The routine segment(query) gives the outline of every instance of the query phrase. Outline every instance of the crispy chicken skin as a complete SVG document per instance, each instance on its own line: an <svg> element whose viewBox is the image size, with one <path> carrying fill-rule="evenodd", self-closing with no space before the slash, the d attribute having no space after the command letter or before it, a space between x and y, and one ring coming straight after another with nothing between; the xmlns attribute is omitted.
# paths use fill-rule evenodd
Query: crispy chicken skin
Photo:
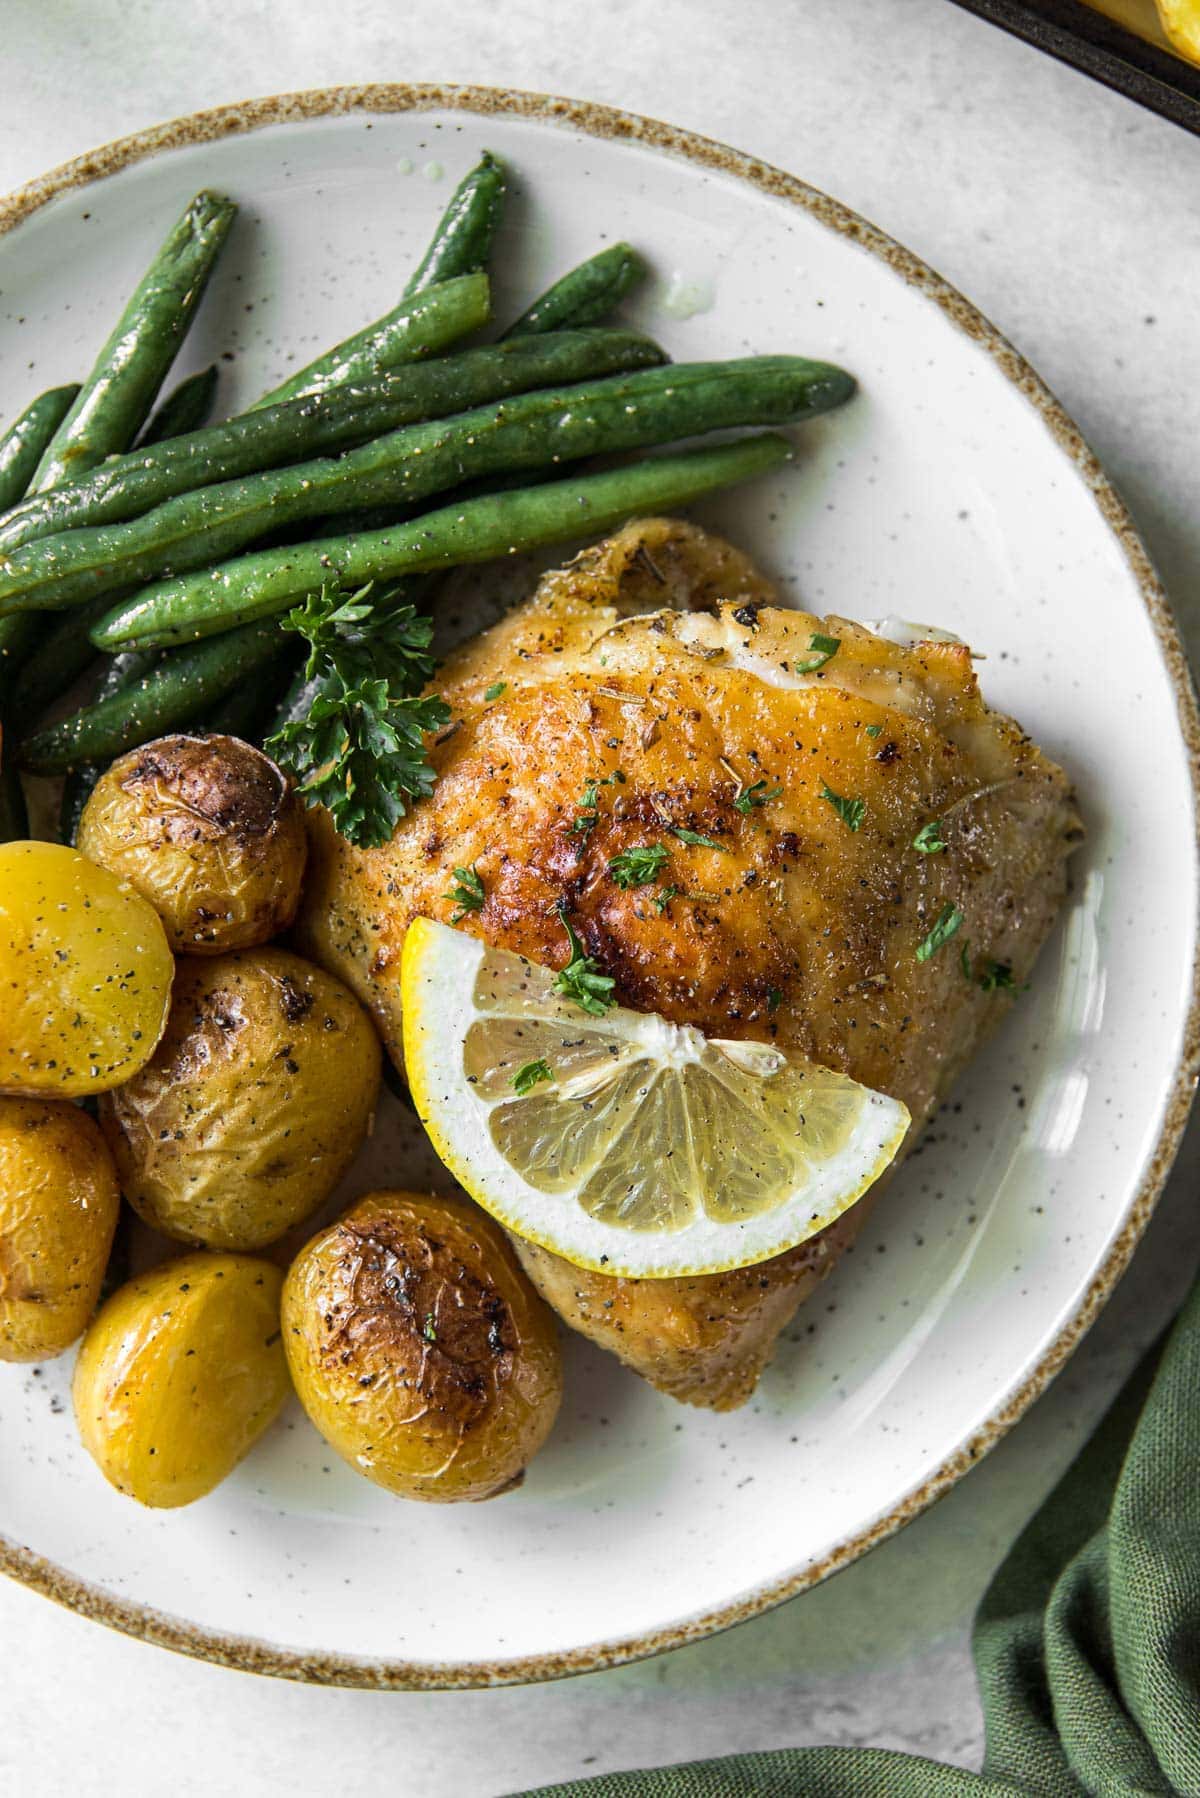
<svg viewBox="0 0 1200 1798"><path fill-rule="evenodd" d="M375 1016L394 1059L401 1063L399 969L404 930L415 915L449 921L453 867L475 865L487 899L460 927L553 967L569 959L559 902L624 1003L726 1037L770 1038L906 1102L917 1131L1008 1000L975 977L994 961L1022 985L1063 901L1068 852L1081 834L1067 779L1010 720L985 707L965 645L928 642L902 648L851 622L779 608L766 581L732 547L674 520L635 523L543 580L533 599L452 656L437 679L456 720L433 749L439 784L382 850L353 850L317 814L301 935L309 952L352 986ZM526 1242L515 1245L532 1279L565 1319L677 1399L725 1410L747 1399L781 1329L863 1224L865 1201L820 1236L765 1264L716 1276L638 1282L585 1272ZM607 869L618 852L653 842L671 851L658 888L619 889ZM917 951L948 906L965 916L955 940L922 960ZM921 854L912 839L930 819L944 819L945 850ZM585 786L602 781L594 827L577 829ZM812 647L814 633L838 638L838 651L819 667ZM834 797L866 802L858 829ZM666 884L680 889L661 909L654 901ZM721 846L686 844L681 828Z"/></svg>

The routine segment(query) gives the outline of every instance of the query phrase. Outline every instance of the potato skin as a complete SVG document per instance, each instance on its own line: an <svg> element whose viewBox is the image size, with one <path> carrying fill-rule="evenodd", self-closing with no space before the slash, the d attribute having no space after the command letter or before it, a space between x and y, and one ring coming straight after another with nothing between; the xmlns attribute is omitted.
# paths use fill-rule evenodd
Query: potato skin
<svg viewBox="0 0 1200 1798"><path fill-rule="evenodd" d="M0 1097L0 1361L38 1361L59 1355L82 1333L98 1300L119 1211L120 1193L111 1155L91 1118L73 1105L55 1101Z"/></svg>
<svg viewBox="0 0 1200 1798"><path fill-rule="evenodd" d="M517 1484L554 1423L562 1392L560 1348L553 1317L524 1276L504 1235L492 1220L465 1201L394 1191L369 1193L300 1251L286 1278L282 1311L285 1347L297 1394L320 1434L358 1471L400 1497L438 1502L487 1499Z"/></svg>
<svg viewBox="0 0 1200 1798"><path fill-rule="evenodd" d="M214 1489L233 1469L279 1412L291 1389L278 1325L282 1273L270 1263L250 1256L198 1252L180 1258L132 1279L110 1297L89 1327L80 1349L73 1380L73 1400L82 1441L106 1478L120 1491L149 1507L172 1508L190 1503Z"/></svg>
<svg viewBox="0 0 1200 1798"><path fill-rule="evenodd" d="M135 1078L102 1101L100 1117L127 1198L146 1222L179 1241L222 1249L251 1250L271 1243L325 1200L350 1162L370 1123L379 1087L381 1052L372 1025L342 983L286 950L267 948L178 962L173 1003L163 1039L152 1060Z"/></svg>
<svg viewBox="0 0 1200 1798"><path fill-rule="evenodd" d="M302 804L280 768L260 750L238 738L222 735L175 734L153 741L118 758L100 778L82 814L78 836L80 852L129 882L158 912L175 953L212 954L265 943L291 923L299 903L307 846Z"/></svg>
<svg viewBox="0 0 1200 1798"><path fill-rule="evenodd" d="M151 906L126 883L72 849L38 840L0 843L0 1093L61 1099L98 1093L130 1077L150 1057L165 1025L174 966L161 922Z"/></svg>

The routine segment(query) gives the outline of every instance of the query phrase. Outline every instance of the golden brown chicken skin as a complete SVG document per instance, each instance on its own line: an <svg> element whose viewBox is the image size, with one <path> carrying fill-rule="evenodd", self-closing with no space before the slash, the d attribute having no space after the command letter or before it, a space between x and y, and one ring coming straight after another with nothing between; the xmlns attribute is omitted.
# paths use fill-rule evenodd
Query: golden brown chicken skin
<svg viewBox="0 0 1200 1798"><path fill-rule="evenodd" d="M399 964L406 925L418 914L449 922L454 866L475 866L487 898L460 927L554 967L570 958L560 906L625 1003L720 1036L771 1039L905 1101L916 1131L1007 1002L986 975L999 966L1022 984L1064 898L1067 854L1080 833L1066 778L1012 722L984 706L965 645L928 642L902 648L853 623L779 608L763 578L731 547L671 520L635 524L543 581L533 600L454 655L437 680L455 719L432 752L439 784L382 850L355 851L318 819L302 928L308 950L349 983L375 1014L393 1057L401 1063ZM676 1398L723 1409L745 1401L788 1318L862 1225L863 1202L822 1235L768 1263L722 1275L638 1282L586 1272L524 1242L515 1245L532 1277L560 1315ZM623 891L609 865L624 850L657 844L669 853L655 885ZM923 853L913 839L940 818L945 848ZM929 953L930 933L961 912L953 939ZM829 659L813 637L838 640Z"/></svg>

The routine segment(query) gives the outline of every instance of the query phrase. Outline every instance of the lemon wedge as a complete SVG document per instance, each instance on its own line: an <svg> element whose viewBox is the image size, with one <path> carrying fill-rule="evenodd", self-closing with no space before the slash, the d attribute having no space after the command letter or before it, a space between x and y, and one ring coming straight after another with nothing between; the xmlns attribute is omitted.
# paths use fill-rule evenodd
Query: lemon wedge
<svg viewBox="0 0 1200 1798"><path fill-rule="evenodd" d="M819 1232L852 1206L893 1160L910 1121L905 1105L839 1074L762 1043L713 1039L660 1017L615 1007L593 1015L556 990L553 971L438 923L418 918L406 933L401 972L405 1060L415 1107L441 1160L471 1197L507 1228L584 1268L648 1279L715 1272L763 1261Z"/></svg>

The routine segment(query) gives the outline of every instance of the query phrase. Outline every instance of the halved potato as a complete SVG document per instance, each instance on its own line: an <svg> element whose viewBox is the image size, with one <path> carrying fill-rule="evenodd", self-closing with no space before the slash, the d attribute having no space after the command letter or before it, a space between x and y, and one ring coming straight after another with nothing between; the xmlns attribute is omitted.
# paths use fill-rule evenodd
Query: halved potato
<svg viewBox="0 0 1200 1798"><path fill-rule="evenodd" d="M70 848L38 841L0 843L0 1093L66 1098L105 1091L128 1079L151 1057L166 1022L174 965L162 925L155 911L130 885Z"/></svg>
<svg viewBox="0 0 1200 1798"><path fill-rule="evenodd" d="M278 1414L289 1392L289 1380L280 1338L279 1303L282 1275L274 1265L250 1256L197 1253L185 1256L132 1279L116 1291L97 1314L80 1348L73 1383L74 1406L83 1443L111 1484L146 1506L173 1509L210 1492L227 1476Z"/></svg>
<svg viewBox="0 0 1200 1798"><path fill-rule="evenodd" d="M75 1105L48 1100L0 1096L0 1361L35 1361L58 1356L81 1334L98 1300L119 1211L120 1193L111 1156L93 1120Z"/></svg>

